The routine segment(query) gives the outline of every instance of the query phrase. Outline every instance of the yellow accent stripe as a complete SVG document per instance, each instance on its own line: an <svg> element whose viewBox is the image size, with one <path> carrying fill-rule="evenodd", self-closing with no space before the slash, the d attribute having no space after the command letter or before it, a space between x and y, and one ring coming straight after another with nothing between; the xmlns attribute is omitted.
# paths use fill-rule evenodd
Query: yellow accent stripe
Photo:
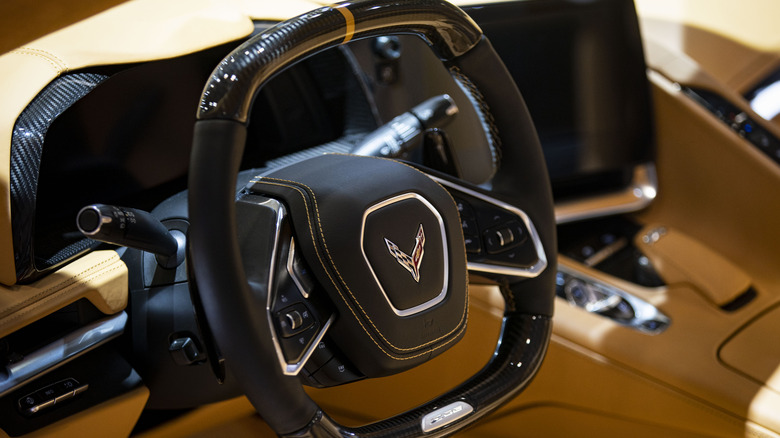
<svg viewBox="0 0 780 438"><path fill-rule="evenodd" d="M354 34L355 29L355 25L354 16L348 8L348 4L335 5L335 9L341 13L344 17L346 22L345 31L345 37L342 44L349 42L352 38Z"/></svg>

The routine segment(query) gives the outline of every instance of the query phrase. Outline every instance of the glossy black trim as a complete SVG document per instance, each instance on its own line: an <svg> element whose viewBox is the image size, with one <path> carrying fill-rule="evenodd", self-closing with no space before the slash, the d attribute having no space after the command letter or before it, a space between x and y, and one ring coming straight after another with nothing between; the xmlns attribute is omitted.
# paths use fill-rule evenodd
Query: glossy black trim
<svg viewBox="0 0 780 438"><path fill-rule="evenodd" d="M384 0L367 0L358 2L346 2L331 6L322 7L281 23L252 38L237 48L220 63L205 86L197 116L199 120L228 119L246 123L254 97L261 86L284 68L317 52L353 40L394 33L416 34L428 43L441 60L450 60L465 53L480 41L481 30L463 11L447 2L439 0L392 1Z"/></svg>
<svg viewBox="0 0 780 438"><path fill-rule="evenodd" d="M57 78L44 89L25 109L17 119L12 132L10 155L10 175L11 219L13 234L14 257L17 281L31 281L70 258L95 246L95 242L85 239L77 240L47 259L36 257L34 246L34 229L38 191L38 182L45 137L53 122L70 107L109 77L104 75L88 73L74 73Z"/></svg>

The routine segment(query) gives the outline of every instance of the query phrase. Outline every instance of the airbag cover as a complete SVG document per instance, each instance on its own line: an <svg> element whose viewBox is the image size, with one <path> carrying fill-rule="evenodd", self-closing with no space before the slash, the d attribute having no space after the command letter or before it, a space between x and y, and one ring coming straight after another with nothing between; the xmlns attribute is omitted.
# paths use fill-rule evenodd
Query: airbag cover
<svg viewBox="0 0 780 438"><path fill-rule="evenodd" d="M338 317L330 332L332 338L364 375L371 377L392 374L412 367L440 353L460 339L465 329L467 318L467 276L465 248L457 208L450 194L442 187L417 169L392 160L332 154L316 157L276 170L253 181L248 187L249 191L274 197L283 201L289 208L295 234L304 257L337 309Z"/></svg>

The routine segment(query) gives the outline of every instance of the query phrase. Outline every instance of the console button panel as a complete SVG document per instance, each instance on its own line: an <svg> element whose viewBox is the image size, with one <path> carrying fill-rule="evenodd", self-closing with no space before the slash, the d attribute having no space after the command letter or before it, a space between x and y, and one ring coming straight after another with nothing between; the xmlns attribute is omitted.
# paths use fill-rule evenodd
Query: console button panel
<svg viewBox="0 0 780 438"><path fill-rule="evenodd" d="M42 388L19 399L18 404L19 409L24 415L31 416L53 407L73 398L87 390L89 386L88 384L80 384L76 379L68 378Z"/></svg>
<svg viewBox="0 0 780 438"><path fill-rule="evenodd" d="M708 110L737 134L744 138L776 163L780 164L780 140L745 113L733 104L717 94L706 90L684 87L683 92Z"/></svg>

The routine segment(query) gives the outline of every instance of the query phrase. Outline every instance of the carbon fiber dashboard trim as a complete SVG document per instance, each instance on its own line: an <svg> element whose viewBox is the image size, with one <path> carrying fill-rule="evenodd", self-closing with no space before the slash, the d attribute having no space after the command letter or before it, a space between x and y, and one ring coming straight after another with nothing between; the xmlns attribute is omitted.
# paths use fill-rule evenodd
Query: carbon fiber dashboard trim
<svg viewBox="0 0 780 438"><path fill-rule="evenodd" d="M33 242L38 178L46 133L56 118L76 102L85 96L109 76L89 73L77 73L59 77L44 88L19 116L12 132L10 166L11 218L17 281L29 280L42 269L44 270L55 266L70 257L88 249L91 245L88 240L83 240L67 247L47 260L36 260L33 247Z"/></svg>

